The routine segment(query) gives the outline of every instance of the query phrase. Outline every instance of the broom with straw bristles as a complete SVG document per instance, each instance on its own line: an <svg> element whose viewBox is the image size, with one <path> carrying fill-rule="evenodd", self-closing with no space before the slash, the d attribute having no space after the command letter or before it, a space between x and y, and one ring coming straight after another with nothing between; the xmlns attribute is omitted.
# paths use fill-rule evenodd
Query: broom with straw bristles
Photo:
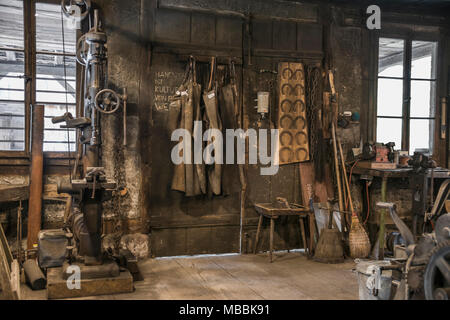
<svg viewBox="0 0 450 320"><path fill-rule="evenodd" d="M369 255L371 247L369 238L366 231L360 222L358 216L355 211L353 206L350 188L349 183L347 177L345 163L342 148L339 139L336 134L334 126L333 127L333 137L336 137L337 144L338 144L342 167L345 184L352 214L351 225L349 235L349 240L350 256L353 258L365 258Z"/></svg>

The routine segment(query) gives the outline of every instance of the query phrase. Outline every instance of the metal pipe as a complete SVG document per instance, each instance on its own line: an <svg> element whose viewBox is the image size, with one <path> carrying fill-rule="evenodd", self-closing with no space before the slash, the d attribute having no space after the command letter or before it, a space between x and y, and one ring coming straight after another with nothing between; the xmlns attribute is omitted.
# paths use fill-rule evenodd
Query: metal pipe
<svg viewBox="0 0 450 320"><path fill-rule="evenodd" d="M127 94L127 90L125 87L123 90L122 101L123 99L123 146L126 146L127 144L127 126L126 122L127 118L127 98L128 98Z"/></svg>
<svg viewBox="0 0 450 320"><path fill-rule="evenodd" d="M381 209L380 211L379 224L379 233L378 237L379 247L379 255L378 259L383 261L384 257L385 233L385 221L386 209ZM382 177L381 190L381 202L386 202L387 182L388 181L387 177Z"/></svg>
<svg viewBox="0 0 450 320"><path fill-rule="evenodd" d="M35 259L28 259L23 265L26 278L26 279L30 286L33 290L40 290L45 289L46 283L46 279L44 275L38 265Z"/></svg>
<svg viewBox="0 0 450 320"><path fill-rule="evenodd" d="M44 105L35 105L33 109L32 120L32 154L30 188L28 218L27 249L33 249L37 244L37 239L41 226L42 195L43 185L43 146L44 124Z"/></svg>
<svg viewBox="0 0 450 320"><path fill-rule="evenodd" d="M441 118L440 137L442 139L446 139L447 127L447 99L446 97L442 97L441 100Z"/></svg>

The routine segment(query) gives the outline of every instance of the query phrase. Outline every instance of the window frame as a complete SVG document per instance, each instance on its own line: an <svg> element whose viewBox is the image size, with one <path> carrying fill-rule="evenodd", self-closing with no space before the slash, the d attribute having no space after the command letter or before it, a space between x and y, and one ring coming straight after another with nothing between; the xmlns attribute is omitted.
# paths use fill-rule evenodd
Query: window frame
<svg viewBox="0 0 450 320"><path fill-rule="evenodd" d="M429 154L435 154L437 146L436 133L439 129L440 121L439 99L440 67L442 63L440 51L441 51L442 41L440 35L422 34L416 34L412 32L402 33L404 32L380 32L375 36L373 48L375 49L373 59L373 91L372 95L374 102L373 104L374 110L369 118L373 119L374 123L371 133L372 139L368 139L378 142L376 134L378 123L378 118L391 118L402 119L402 127L401 132L402 146L397 146L402 150L408 150L408 154L413 154L414 150L409 150L410 142L410 127L411 119L425 119L434 121L433 131L429 133L433 143ZM427 79L425 80L435 84L434 116L426 117L411 117L411 85L412 81L426 79L411 78L412 60L412 41L424 41L437 43L436 62L436 74L434 79ZM382 76L378 76L379 42L379 38L387 38L403 40L404 44L403 69L403 74L401 78L396 77ZM397 117L383 116L378 116L378 103L377 99L378 91L378 79L402 79L403 84L402 105L402 115Z"/></svg>
<svg viewBox="0 0 450 320"><path fill-rule="evenodd" d="M0 150L0 158L30 158L30 148L31 136L30 138L31 126L30 122L31 116L31 110L30 106L33 102L31 93L32 91L33 79L32 65L31 67L32 42L34 37L34 33L28 32L29 27L33 25L32 21L34 17L31 13L31 9L34 1L23 1L23 13L24 47L23 51L24 53L24 122L25 129L24 130L24 150Z"/></svg>
<svg viewBox="0 0 450 320"><path fill-rule="evenodd" d="M60 5L60 0L23 0L24 46L24 100L25 118L24 122L25 126L24 133L24 150L19 151L15 150L0 150L0 158L17 158L30 159L31 155L31 146L32 106L36 104L36 57L39 53L36 49L36 20L35 16L36 10L36 3L44 3ZM78 147L77 138L75 139L75 151L44 151L43 153L45 158L72 159L76 157ZM75 96L78 96L80 82L81 70L77 62L76 67L76 81ZM80 102L76 98L75 109L77 114L79 114L80 106ZM76 30L76 41L81 35L80 30Z"/></svg>

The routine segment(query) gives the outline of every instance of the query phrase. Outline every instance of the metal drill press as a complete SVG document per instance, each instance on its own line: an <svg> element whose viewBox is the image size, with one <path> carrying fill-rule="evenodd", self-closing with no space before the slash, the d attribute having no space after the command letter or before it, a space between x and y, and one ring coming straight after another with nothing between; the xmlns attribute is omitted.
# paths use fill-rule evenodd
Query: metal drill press
<svg viewBox="0 0 450 320"><path fill-rule="evenodd" d="M102 27L97 10L94 10L93 28L79 38L77 45L77 60L84 71L84 96L82 115L74 118L70 113L52 119L53 123L66 122L60 128L75 128L78 132L78 145L81 149L82 167L81 177L72 176L71 182L58 185L58 192L72 194L72 203L70 213L66 223L73 238L73 246L69 256L69 261L64 264L62 274L66 277L70 275L66 270L68 266L75 264L81 268L81 279L99 278L119 276L119 265L101 251L102 218L102 202L111 198L112 190L116 188L116 182L106 177L105 171L101 164L100 152L101 144L101 131L100 116L117 112L122 102L125 112L127 96L125 88L123 95L119 95L115 91L105 88L107 84L107 37ZM78 168L78 160L74 165Z"/></svg>

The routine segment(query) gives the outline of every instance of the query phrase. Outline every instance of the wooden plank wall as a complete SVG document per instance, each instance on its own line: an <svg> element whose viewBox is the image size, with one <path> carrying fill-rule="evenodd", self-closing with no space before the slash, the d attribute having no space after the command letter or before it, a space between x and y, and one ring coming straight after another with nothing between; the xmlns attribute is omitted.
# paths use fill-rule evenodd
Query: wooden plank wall
<svg viewBox="0 0 450 320"><path fill-rule="evenodd" d="M167 129L167 97L174 93L181 81L185 68L186 55L192 54L197 57L200 70L207 70L207 60L209 55L216 55L220 63L232 58L238 63L237 70L244 108L246 128L270 128L269 120L258 122L258 115L254 110L256 91L273 91L270 119L274 122L277 109L276 74L268 72L259 73L262 69L276 71L279 61L301 61L310 64L321 60L322 54L322 25L310 21L318 21L317 12L312 10L308 21L303 20L273 19L266 17L256 18L252 21L251 66L248 65L248 36L245 17L239 14L210 11L181 10L177 7L169 7L165 1L166 6L155 10L153 51L150 75L153 125L151 129L151 146L152 180L149 197L149 220L152 243L152 255L159 256L210 253L223 253L240 252L241 215L240 208L240 187L237 172L230 179L230 194L209 199L205 197L187 198L182 194L169 190L172 175L170 134ZM253 207L254 203L272 201L278 196L286 197L290 201L300 202L298 165L282 165L275 176L261 176L259 165L247 165L248 194L242 233L243 237L242 252L247 252L252 245L258 218ZM297 219L280 219L276 226L275 249L301 248ZM267 247L268 234L264 233L261 248ZM179 5L181 1L167 1Z"/></svg>

